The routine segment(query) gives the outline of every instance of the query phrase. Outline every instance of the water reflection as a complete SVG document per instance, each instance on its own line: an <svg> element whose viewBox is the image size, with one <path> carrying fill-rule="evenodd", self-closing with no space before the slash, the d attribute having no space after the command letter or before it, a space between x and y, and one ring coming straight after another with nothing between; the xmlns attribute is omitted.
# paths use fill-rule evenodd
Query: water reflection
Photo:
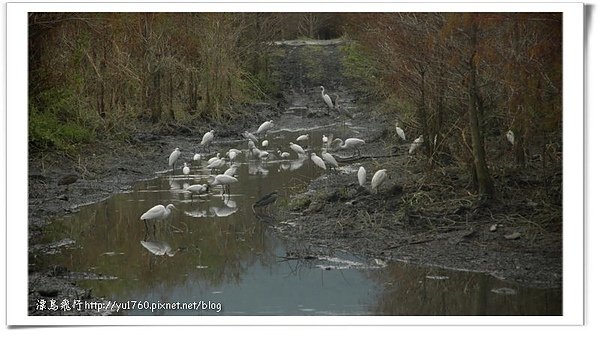
<svg viewBox="0 0 600 338"><path fill-rule="evenodd" d="M378 296L375 304L372 309L375 314L400 315L562 315L562 293L560 289L544 289L520 288L484 274L444 270L433 268L420 268L408 266L402 263L394 263L383 269L367 271L369 278L384 286L384 291Z"/></svg>
<svg viewBox="0 0 600 338"><path fill-rule="evenodd" d="M115 279L81 281L82 287L92 288L95 294L111 300L186 301L201 299L222 302L223 310L220 315L246 315L269 314L277 315L386 314L553 314L561 310L560 291L521 289L486 276L465 273L458 277L445 271L435 271L389 263L351 263L358 260L331 255L324 259L283 259L293 249L307 245L297 241L290 243L282 242L274 232L277 228L276 218L277 208L255 215L252 210L253 204L277 190L279 198L263 208L286 202L292 190L321 174L306 164L307 156L286 160L263 161L246 158L247 150L242 150L230 168L236 168L238 182L231 187L231 194L221 196L219 187L193 197L186 189L193 185L206 184L211 171L205 169L206 161L200 160L190 167L190 175L171 175L170 171L157 179L138 183L131 192L117 195L99 203L81 208L80 212L55 221L49 228L47 242L53 242L72 237L78 243L54 256L44 255L33 257L30 263L41 265L62 265L73 271L90 272L119 277ZM156 236L147 239L140 215L156 204L171 204L176 206L169 222L172 228L158 227ZM295 131L270 134L269 151L280 148L289 152L289 142L307 131ZM323 130L309 131L308 148L320 149ZM158 312L132 311L127 314L211 315L207 312ZM497 294L491 290L514 287L517 295ZM243 149L246 141L240 141L237 149ZM447 275L448 279L426 278ZM106 255L110 252L123 253L116 255Z"/></svg>
<svg viewBox="0 0 600 338"><path fill-rule="evenodd" d="M219 207L215 206L210 207L210 212L212 216L221 217L227 217L237 212L238 210L237 204L233 199L232 201L231 196L225 196L224 205L220 206Z"/></svg>
<svg viewBox="0 0 600 338"><path fill-rule="evenodd" d="M269 171L266 167L267 163L260 161L253 160L249 162L248 163L248 174L254 176L258 175L267 176L269 172Z"/></svg>
<svg viewBox="0 0 600 338"><path fill-rule="evenodd" d="M170 257L173 257L177 251L174 251L169 244L163 241L140 241L140 244L152 254L158 256L162 256L166 255Z"/></svg>

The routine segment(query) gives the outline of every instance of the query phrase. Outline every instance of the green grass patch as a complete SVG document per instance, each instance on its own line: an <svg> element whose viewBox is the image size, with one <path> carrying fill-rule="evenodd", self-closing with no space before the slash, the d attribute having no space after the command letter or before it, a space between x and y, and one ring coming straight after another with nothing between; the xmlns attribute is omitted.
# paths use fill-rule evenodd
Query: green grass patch
<svg viewBox="0 0 600 338"><path fill-rule="evenodd" d="M29 146L34 150L45 150L51 148L69 152L75 149L77 145L90 142L94 139L94 132L77 122L78 105L74 95L68 91L64 90L56 90L52 89L43 92L33 98L30 98L29 109L29 119L28 130Z"/></svg>
<svg viewBox="0 0 600 338"><path fill-rule="evenodd" d="M350 42L341 47L343 58L342 62L343 66L343 73L345 77L358 81L360 83L371 88L376 88L378 84L379 73L375 65L376 64L372 57L365 51L361 47L357 42Z"/></svg>

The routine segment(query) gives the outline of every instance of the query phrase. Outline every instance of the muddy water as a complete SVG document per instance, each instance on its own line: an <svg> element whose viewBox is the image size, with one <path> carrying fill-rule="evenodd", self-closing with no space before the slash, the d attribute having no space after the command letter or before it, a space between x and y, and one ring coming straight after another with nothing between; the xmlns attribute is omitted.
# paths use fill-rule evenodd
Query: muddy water
<svg viewBox="0 0 600 338"><path fill-rule="evenodd" d="M307 244L279 239L271 222L278 205L287 203L291 194L304 190L309 181L323 174L308 158L300 159L288 148L289 140L320 151L322 129L307 131L280 131L268 134L269 150L280 148L291 153L291 160L283 161L275 157L265 162L249 159L246 152L237 157L237 183L231 185L231 194L223 194L218 186L208 194L192 197L185 189L188 185L205 183L209 173L205 168L207 155L200 163L191 163L191 175L182 175L181 170L158 173L158 178L137 184L132 191L118 195L99 203L81 208L76 214L54 221L47 235L47 241L75 240L75 244L64 247L54 255L42 255L31 263L44 266L58 265L77 272L64 275L109 301L125 304L131 308L115 313L122 315L474 315L556 315L561 313L560 290L548 290L521 288L482 274L410 266L405 264L377 261L329 251L325 248L311 248ZM169 219L147 232L139 217L153 205L170 203L176 207ZM279 190L279 200L267 210L259 210L259 217L252 211L252 202L275 190ZM199 304L194 310L177 310L165 308L164 304L174 302ZM232 145L214 147L223 153L232 146L247 151L246 141ZM297 135L310 133L310 143L294 141Z"/></svg>

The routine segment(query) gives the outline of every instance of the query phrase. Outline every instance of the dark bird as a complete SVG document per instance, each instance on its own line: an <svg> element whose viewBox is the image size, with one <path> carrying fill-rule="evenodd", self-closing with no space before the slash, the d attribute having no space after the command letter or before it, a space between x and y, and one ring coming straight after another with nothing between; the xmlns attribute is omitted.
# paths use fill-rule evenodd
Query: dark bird
<svg viewBox="0 0 600 338"><path fill-rule="evenodd" d="M255 208L258 207L264 207L269 205L273 203L277 200L278 196L278 191L275 191L263 196L257 201L252 205L253 212L256 213Z"/></svg>
<svg viewBox="0 0 600 338"><path fill-rule="evenodd" d="M69 174L67 175L66 175L61 178L60 179L57 184L60 186L62 185L66 185L66 191L68 191L68 186L76 182L79 178L80 177L76 174Z"/></svg>

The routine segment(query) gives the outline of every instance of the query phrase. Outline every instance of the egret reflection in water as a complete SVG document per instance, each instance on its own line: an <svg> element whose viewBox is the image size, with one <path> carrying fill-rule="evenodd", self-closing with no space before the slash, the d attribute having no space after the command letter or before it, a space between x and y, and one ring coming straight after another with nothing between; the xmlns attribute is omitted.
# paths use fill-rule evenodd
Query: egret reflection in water
<svg viewBox="0 0 600 338"><path fill-rule="evenodd" d="M224 205L220 206L214 206L210 207L210 214L211 216L222 217L227 217L237 212L238 210L237 203L229 197L224 200Z"/></svg>
<svg viewBox="0 0 600 338"><path fill-rule="evenodd" d="M249 162L248 163L248 171L249 175L255 176L258 175L267 176L269 172L270 171L263 166L264 163L260 161L251 161Z"/></svg>
<svg viewBox="0 0 600 338"><path fill-rule="evenodd" d="M162 256L166 255L172 257L180 250L173 250L171 246L167 243L163 241L140 241L141 245L151 253L157 256Z"/></svg>

